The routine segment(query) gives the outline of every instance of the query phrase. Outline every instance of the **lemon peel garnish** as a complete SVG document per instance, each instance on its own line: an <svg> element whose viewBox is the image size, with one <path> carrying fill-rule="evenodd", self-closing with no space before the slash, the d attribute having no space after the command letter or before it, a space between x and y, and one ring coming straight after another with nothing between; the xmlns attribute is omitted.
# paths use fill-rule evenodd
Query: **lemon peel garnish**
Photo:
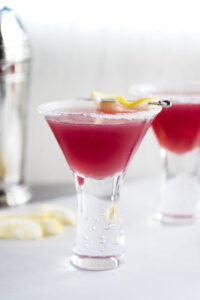
<svg viewBox="0 0 200 300"><path fill-rule="evenodd" d="M116 96L116 98L120 104L121 104L127 107L133 107L143 104L149 104L154 102L158 102L159 100L159 98L158 97L154 97L139 99L135 101L131 102L126 100L127 99L121 96Z"/></svg>
<svg viewBox="0 0 200 300"><path fill-rule="evenodd" d="M96 91L93 91L91 94L91 98L96 102L99 107L103 101L104 100L116 100L116 105L119 104L120 104L125 107L132 108L134 108L138 106L142 106L151 104L159 101L159 98L157 97L151 97L147 98L139 99L135 101L128 101L125 97L115 94L104 93Z"/></svg>
<svg viewBox="0 0 200 300"><path fill-rule="evenodd" d="M115 94L111 94L95 91L94 90L91 94L91 98L98 104L102 102L102 100L107 100L112 99L117 100L116 97L118 96Z"/></svg>

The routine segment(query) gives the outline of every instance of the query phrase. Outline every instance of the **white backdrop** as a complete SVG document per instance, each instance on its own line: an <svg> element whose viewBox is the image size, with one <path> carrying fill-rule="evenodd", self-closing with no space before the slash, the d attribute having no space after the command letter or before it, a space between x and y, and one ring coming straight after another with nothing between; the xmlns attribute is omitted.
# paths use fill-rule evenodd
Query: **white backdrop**
<svg viewBox="0 0 200 300"><path fill-rule="evenodd" d="M94 89L128 95L130 84L137 83L159 81L191 80L200 81L200 25L198 1L170 1L149 0L131 1L102 0L98 1L85 0L61 1L15 0L7 2L17 10L25 25L30 38L33 50L32 75L29 105L29 115L27 127L28 134L26 176L28 181L34 183L42 183L72 181L72 177L63 157L49 129L42 118L36 112L37 104L47 101L79 96L88 96ZM127 176L130 179L147 176L157 176L160 172L160 162L158 145L151 131L146 137L128 171Z"/></svg>

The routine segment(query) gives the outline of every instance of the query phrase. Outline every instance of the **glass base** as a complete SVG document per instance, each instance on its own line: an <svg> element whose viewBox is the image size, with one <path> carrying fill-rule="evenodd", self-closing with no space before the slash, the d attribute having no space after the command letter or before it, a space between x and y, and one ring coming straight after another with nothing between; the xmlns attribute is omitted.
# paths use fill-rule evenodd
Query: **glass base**
<svg viewBox="0 0 200 300"><path fill-rule="evenodd" d="M74 255L71 256L71 261L73 265L81 269L93 271L98 271L109 270L114 269L118 267L120 263L120 257L113 256L97 257L82 256L74 254Z"/></svg>
<svg viewBox="0 0 200 300"><path fill-rule="evenodd" d="M167 214L159 212L158 212L154 214L154 219L164 224L173 225L184 225L191 224L195 223L196 219L194 215L179 215Z"/></svg>

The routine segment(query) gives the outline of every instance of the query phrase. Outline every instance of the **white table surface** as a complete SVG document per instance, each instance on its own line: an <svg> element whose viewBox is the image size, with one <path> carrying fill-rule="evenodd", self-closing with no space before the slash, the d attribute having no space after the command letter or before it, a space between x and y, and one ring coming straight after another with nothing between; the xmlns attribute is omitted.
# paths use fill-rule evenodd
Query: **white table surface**
<svg viewBox="0 0 200 300"><path fill-rule="evenodd" d="M67 227L63 235L43 239L39 241L28 241L0 240L0 300L31 300L35 299L54 300L102 299L165 300L200 300L200 224L181 226L163 226L153 220L152 215L159 197L158 181L152 181L141 181L124 185L121 197L121 203L123 207L124 223L126 234L126 258L124 263L116 270L96 272L92 271L82 271L75 268L69 263L69 257L71 252L75 229L71 227ZM74 197L70 190L68 197L51 200L52 203L56 202L74 206ZM28 205L12 209L16 211L22 211L29 210L38 205L38 201Z"/></svg>

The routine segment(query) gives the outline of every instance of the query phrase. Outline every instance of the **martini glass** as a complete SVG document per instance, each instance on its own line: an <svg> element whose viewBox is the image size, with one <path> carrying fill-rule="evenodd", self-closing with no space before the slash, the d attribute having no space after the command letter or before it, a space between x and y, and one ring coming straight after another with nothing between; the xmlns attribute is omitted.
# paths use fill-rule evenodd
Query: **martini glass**
<svg viewBox="0 0 200 300"><path fill-rule="evenodd" d="M119 198L120 186L126 170L127 166L138 147L150 125L154 117L161 111L161 107L155 106L147 111L139 111L137 110L126 113L113 113L109 114L98 111L94 102L90 100L74 99L70 100L46 103L39 106L39 112L43 114L51 129L72 171L74 177L78 198L78 211L76 235L71 262L76 266L83 269L92 270L101 270L112 269L118 266L124 254L124 231L123 233L121 214L119 208Z"/></svg>
<svg viewBox="0 0 200 300"><path fill-rule="evenodd" d="M197 211L197 203L199 196L198 171L199 165L200 127L200 89L199 84L191 83L189 84L177 83L166 85L167 84L143 85L131 89L133 94L139 96L143 94L151 95L170 99L173 105L166 110L163 110L155 119L152 124L153 130L161 148L161 155L163 162L163 171L161 179L161 200L155 216L158 221L169 224L186 224L195 222Z"/></svg>

